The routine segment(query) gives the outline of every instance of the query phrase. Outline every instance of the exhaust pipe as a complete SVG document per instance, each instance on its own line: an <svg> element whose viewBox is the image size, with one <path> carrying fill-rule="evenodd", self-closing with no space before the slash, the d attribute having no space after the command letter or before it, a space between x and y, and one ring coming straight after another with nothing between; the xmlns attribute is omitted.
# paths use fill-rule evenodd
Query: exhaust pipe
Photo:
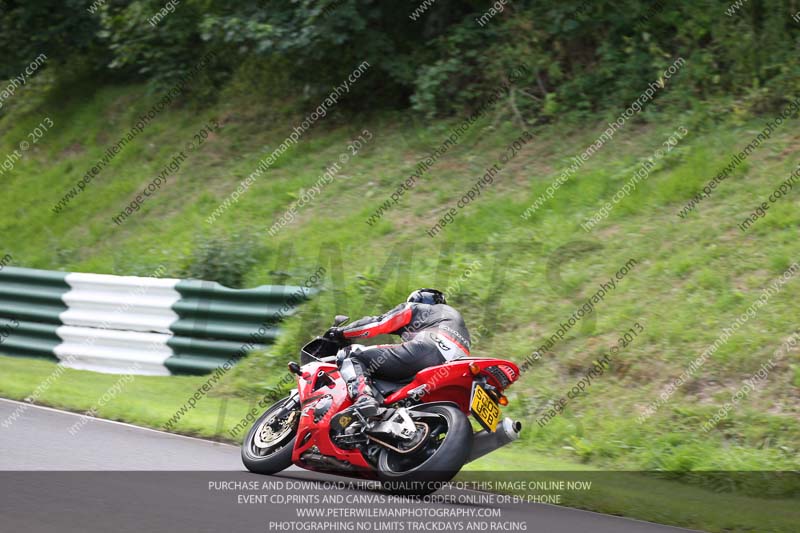
<svg viewBox="0 0 800 533"><path fill-rule="evenodd" d="M346 471L351 472L357 470L354 466L347 462L339 460L333 457L323 455L315 451L310 451L303 454L300 459L305 462L327 470L340 471Z"/></svg>
<svg viewBox="0 0 800 533"><path fill-rule="evenodd" d="M474 434L473 439L472 451L466 463L471 462L508 444L518 439L522 426L521 422L512 420L511 418L505 417L500 423L494 433L483 430Z"/></svg>

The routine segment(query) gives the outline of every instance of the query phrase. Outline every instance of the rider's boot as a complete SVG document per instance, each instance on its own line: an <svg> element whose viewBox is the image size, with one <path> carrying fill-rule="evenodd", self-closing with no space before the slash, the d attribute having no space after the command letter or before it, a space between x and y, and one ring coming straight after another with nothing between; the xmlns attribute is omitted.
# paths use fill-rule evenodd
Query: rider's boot
<svg viewBox="0 0 800 533"><path fill-rule="evenodd" d="M354 401L354 409L365 418L375 417L381 413L381 407L369 382L369 379L364 375L360 375L348 383L348 393Z"/></svg>
<svg viewBox="0 0 800 533"><path fill-rule="evenodd" d="M340 362L340 370L342 377L346 382L348 394L354 402L353 408L364 418L370 418L379 415L382 411L380 403L377 399L374 388L369 378L364 371L361 364L355 360L348 358Z"/></svg>

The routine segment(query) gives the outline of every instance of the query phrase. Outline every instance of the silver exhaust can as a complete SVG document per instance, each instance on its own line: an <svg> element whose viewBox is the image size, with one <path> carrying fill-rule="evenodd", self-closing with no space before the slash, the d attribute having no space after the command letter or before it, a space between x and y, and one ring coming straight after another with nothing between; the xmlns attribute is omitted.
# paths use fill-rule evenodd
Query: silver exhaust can
<svg viewBox="0 0 800 533"><path fill-rule="evenodd" d="M510 418L506 417L499 423L495 432L493 433L483 430L473 434L473 440L472 451L467 463L471 462L508 444L518 439L521 431L522 425L519 421L515 421Z"/></svg>

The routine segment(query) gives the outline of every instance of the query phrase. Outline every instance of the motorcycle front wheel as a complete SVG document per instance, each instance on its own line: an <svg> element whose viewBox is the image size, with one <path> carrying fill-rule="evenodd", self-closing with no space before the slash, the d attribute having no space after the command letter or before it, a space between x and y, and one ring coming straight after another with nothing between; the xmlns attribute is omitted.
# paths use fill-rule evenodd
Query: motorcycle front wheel
<svg viewBox="0 0 800 533"><path fill-rule="evenodd" d="M248 470L255 473L268 475L279 472L289 467L292 463L291 459L296 437L300 414L300 404L290 396L279 401L264 412L250 429L244 439L241 450L242 461Z"/></svg>

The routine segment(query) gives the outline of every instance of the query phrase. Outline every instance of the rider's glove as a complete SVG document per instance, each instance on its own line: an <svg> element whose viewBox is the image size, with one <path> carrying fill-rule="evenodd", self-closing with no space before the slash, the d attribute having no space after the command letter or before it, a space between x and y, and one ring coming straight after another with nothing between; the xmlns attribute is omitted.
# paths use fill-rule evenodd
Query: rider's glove
<svg viewBox="0 0 800 533"><path fill-rule="evenodd" d="M331 340L338 341L344 340L344 332L342 328L332 327L324 335L324 337Z"/></svg>

